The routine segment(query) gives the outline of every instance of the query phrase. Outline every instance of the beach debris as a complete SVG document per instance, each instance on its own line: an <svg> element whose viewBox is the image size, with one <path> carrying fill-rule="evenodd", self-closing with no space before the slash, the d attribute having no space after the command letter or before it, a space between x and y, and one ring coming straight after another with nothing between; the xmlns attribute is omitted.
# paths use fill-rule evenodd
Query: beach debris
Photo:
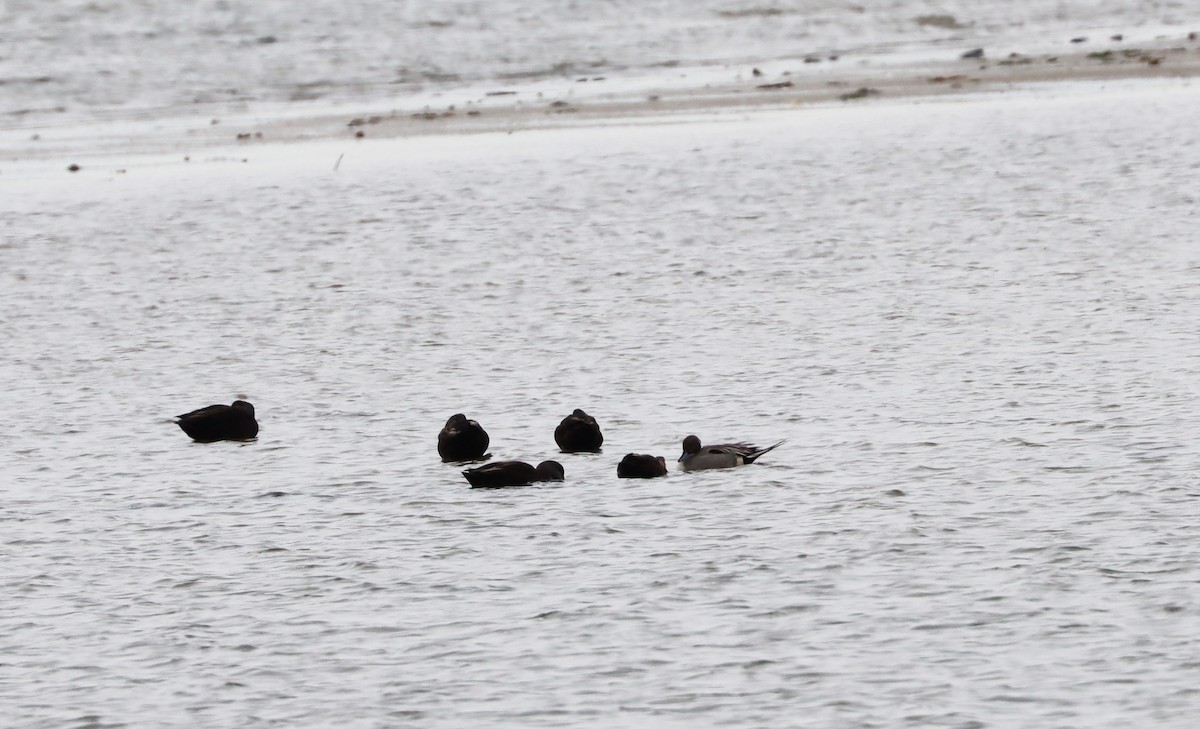
<svg viewBox="0 0 1200 729"><path fill-rule="evenodd" d="M769 7L753 7L745 9L727 10L718 10L716 13L719 17L731 19L747 18L752 17L770 17L783 15L784 11L781 8Z"/></svg>
<svg viewBox="0 0 1200 729"><path fill-rule="evenodd" d="M946 29L961 29L967 27L957 21L953 15L945 14L930 14L918 16L914 19L917 24L924 27L932 27Z"/></svg>
<svg viewBox="0 0 1200 729"><path fill-rule="evenodd" d="M936 76L928 78L928 82L936 84L941 83L956 83L967 80L967 76L963 74L955 74L957 75L941 76Z"/></svg>
<svg viewBox="0 0 1200 729"><path fill-rule="evenodd" d="M380 124L383 120L383 117L379 115L375 115L365 118L355 118L348 122L347 126L354 127L359 126Z"/></svg>
<svg viewBox="0 0 1200 729"><path fill-rule="evenodd" d="M806 56L802 61L807 64L819 63L822 59L816 56L809 55L811 56Z"/></svg>
<svg viewBox="0 0 1200 729"><path fill-rule="evenodd" d="M72 173L80 171L81 167L78 164L72 163L67 168L68 171Z"/></svg>
<svg viewBox="0 0 1200 729"><path fill-rule="evenodd" d="M757 77L761 77L763 74L761 70L756 67L752 69L752 76Z"/></svg>
<svg viewBox="0 0 1200 729"><path fill-rule="evenodd" d="M960 57L962 59L978 59L984 57L984 48L975 48L962 53Z"/></svg>
<svg viewBox="0 0 1200 729"><path fill-rule="evenodd" d="M333 167L333 171L337 171L344 156L344 153L341 153L337 159Z"/></svg>
<svg viewBox="0 0 1200 729"><path fill-rule="evenodd" d="M998 62L998 65L1005 66L1033 64L1034 60L1033 59L1014 52L1010 54L1007 58Z"/></svg>
<svg viewBox="0 0 1200 729"><path fill-rule="evenodd" d="M793 87L792 81L781 81L783 82L778 82L759 85L755 88L767 90L775 90Z"/></svg>
<svg viewBox="0 0 1200 729"><path fill-rule="evenodd" d="M24 108L6 112L7 116L20 117L31 114L40 113L62 113L66 111L66 106L54 106L56 107L34 108ZM5 83L1 78L0 83Z"/></svg>
<svg viewBox="0 0 1200 729"><path fill-rule="evenodd" d="M1118 60L1120 58L1136 60L1149 65L1159 65L1163 59L1162 56L1156 56L1142 49L1134 48L1129 48L1118 51L1108 50L1092 52L1087 54L1086 58L1093 60L1098 60L1106 63ZM1047 59L1049 63L1056 59Z"/></svg>
<svg viewBox="0 0 1200 729"><path fill-rule="evenodd" d="M1111 36L1110 35L1110 40L1115 41L1122 41L1123 39L1123 34L1115 34Z"/></svg>
<svg viewBox="0 0 1200 729"><path fill-rule="evenodd" d="M494 91L486 92L485 96L499 96L514 95L518 93L516 91L508 90L501 90L499 91Z"/></svg>
<svg viewBox="0 0 1200 729"><path fill-rule="evenodd" d="M1077 44L1087 42L1088 38L1085 36L1077 36L1079 37L1074 37L1070 39L1070 43Z"/></svg>
<svg viewBox="0 0 1200 729"><path fill-rule="evenodd" d="M878 89L867 87L861 87L857 90L840 95L839 99L843 101L848 101L862 99L872 96L880 95L881 93Z"/></svg>
<svg viewBox="0 0 1200 729"><path fill-rule="evenodd" d="M362 130L356 130L354 134L355 138L364 138L366 133Z"/></svg>

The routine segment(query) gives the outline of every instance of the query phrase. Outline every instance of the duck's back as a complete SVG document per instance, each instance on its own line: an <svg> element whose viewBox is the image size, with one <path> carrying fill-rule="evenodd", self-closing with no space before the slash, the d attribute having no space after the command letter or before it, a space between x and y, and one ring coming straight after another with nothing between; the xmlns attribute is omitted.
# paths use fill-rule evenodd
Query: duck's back
<svg viewBox="0 0 1200 729"><path fill-rule="evenodd" d="M453 415L438 435L438 452L443 461L462 461L475 460L483 457L490 442L489 436L479 423L460 414Z"/></svg>
<svg viewBox="0 0 1200 729"><path fill-rule="evenodd" d="M637 454L631 453L626 455L618 465L617 472L618 478L648 479L667 475L667 469L664 457L645 454Z"/></svg>
<svg viewBox="0 0 1200 729"><path fill-rule="evenodd" d="M576 409L572 414L563 419L554 432L555 441L561 450L565 452L598 452L603 444L603 435L596 420L580 409Z"/></svg>
<svg viewBox="0 0 1200 729"><path fill-rule="evenodd" d="M494 487L530 484L539 479L539 475L535 467L527 463L516 461L502 461L463 471L463 475L472 486L481 487Z"/></svg>
<svg viewBox="0 0 1200 729"><path fill-rule="evenodd" d="M180 416L177 421L180 428L195 441L210 442L222 440L247 440L255 438L259 431L259 426L254 416L252 409L235 407L227 405L211 405Z"/></svg>

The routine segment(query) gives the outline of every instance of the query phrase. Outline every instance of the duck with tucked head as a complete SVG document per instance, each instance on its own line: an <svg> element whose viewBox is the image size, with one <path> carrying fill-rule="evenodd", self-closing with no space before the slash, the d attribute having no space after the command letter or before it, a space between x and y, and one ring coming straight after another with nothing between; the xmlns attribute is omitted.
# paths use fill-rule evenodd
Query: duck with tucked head
<svg viewBox="0 0 1200 729"><path fill-rule="evenodd" d="M543 461L536 467L522 461L501 461L462 471L463 475L472 487L496 487L528 485L535 482L550 481L565 481L565 473L562 465L554 461Z"/></svg>
<svg viewBox="0 0 1200 729"><path fill-rule="evenodd" d="M683 471L690 471L729 468L752 463L761 456L783 444L784 440L765 448L759 448L751 444L743 442L702 447L700 439L694 435L689 435L682 441L683 452L679 459Z"/></svg>
<svg viewBox="0 0 1200 729"><path fill-rule="evenodd" d="M489 436L477 421L468 419L464 414L458 413L450 417L438 436L438 452L444 462L478 460L483 458L490 442Z"/></svg>
<svg viewBox="0 0 1200 729"><path fill-rule="evenodd" d="M176 422L183 431L194 440L200 442L212 442L224 440L250 440L257 436L259 429L253 404L243 400L236 400L231 405L215 404L178 416Z"/></svg>
<svg viewBox="0 0 1200 729"><path fill-rule="evenodd" d="M668 472L664 456L631 453L626 455L618 465L617 470L617 478L638 479L646 479L666 476Z"/></svg>
<svg viewBox="0 0 1200 729"><path fill-rule="evenodd" d="M578 452L600 452L603 441L603 436L595 419L584 411L580 409L575 409L572 414L563 419L554 432L555 441L563 452L569 453Z"/></svg>

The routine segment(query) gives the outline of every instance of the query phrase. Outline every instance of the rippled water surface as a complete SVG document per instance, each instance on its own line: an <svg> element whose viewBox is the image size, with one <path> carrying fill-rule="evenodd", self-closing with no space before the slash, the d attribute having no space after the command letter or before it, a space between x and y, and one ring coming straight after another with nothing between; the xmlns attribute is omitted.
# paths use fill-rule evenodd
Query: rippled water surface
<svg viewBox="0 0 1200 729"><path fill-rule="evenodd" d="M933 44L951 58L970 44L1006 44L1044 38L1059 44L1081 34L1119 31L1132 36L1162 27L1194 31L1200 16L1189 4L1171 0L1130 0L1102 4L1091 0L861 0L849 4L840 0L599 0L592 2L549 0L255 0L195 0L8 0L0 6L0 119L35 125L69 116L168 108L213 113L212 107L262 101L301 103L318 99L401 98L414 92L482 82L501 83L541 78L635 74L655 69L753 63L771 59L842 54L848 63L863 55L920 44Z"/></svg>
<svg viewBox="0 0 1200 729"><path fill-rule="evenodd" d="M3 503L0 509L0 679L9 726L567 726L1190 727L1200 700L1196 460L1198 274L1196 90L1179 85L1113 87L1101 93L803 111L721 123L364 143L349 150L322 145L263 147L244 163L231 158L1 181L0 296ZM603 455L563 455L566 483L473 491L433 448L444 418L461 410L485 424L497 458L552 458L554 424L576 406L597 416L607 436ZM630 450L675 457L686 434L787 444L751 467L632 483L615 479L615 463ZM257 404L263 432L252 444L190 444L169 416L240 395Z"/></svg>

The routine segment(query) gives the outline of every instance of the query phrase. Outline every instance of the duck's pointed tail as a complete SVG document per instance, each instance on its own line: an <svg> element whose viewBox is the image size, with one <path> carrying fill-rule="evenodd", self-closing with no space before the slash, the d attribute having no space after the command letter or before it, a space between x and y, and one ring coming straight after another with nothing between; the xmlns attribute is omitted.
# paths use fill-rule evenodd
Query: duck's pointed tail
<svg viewBox="0 0 1200 729"><path fill-rule="evenodd" d="M750 454L744 457L744 463L752 463L761 456L773 450L786 442L786 438L768 447L755 450Z"/></svg>

